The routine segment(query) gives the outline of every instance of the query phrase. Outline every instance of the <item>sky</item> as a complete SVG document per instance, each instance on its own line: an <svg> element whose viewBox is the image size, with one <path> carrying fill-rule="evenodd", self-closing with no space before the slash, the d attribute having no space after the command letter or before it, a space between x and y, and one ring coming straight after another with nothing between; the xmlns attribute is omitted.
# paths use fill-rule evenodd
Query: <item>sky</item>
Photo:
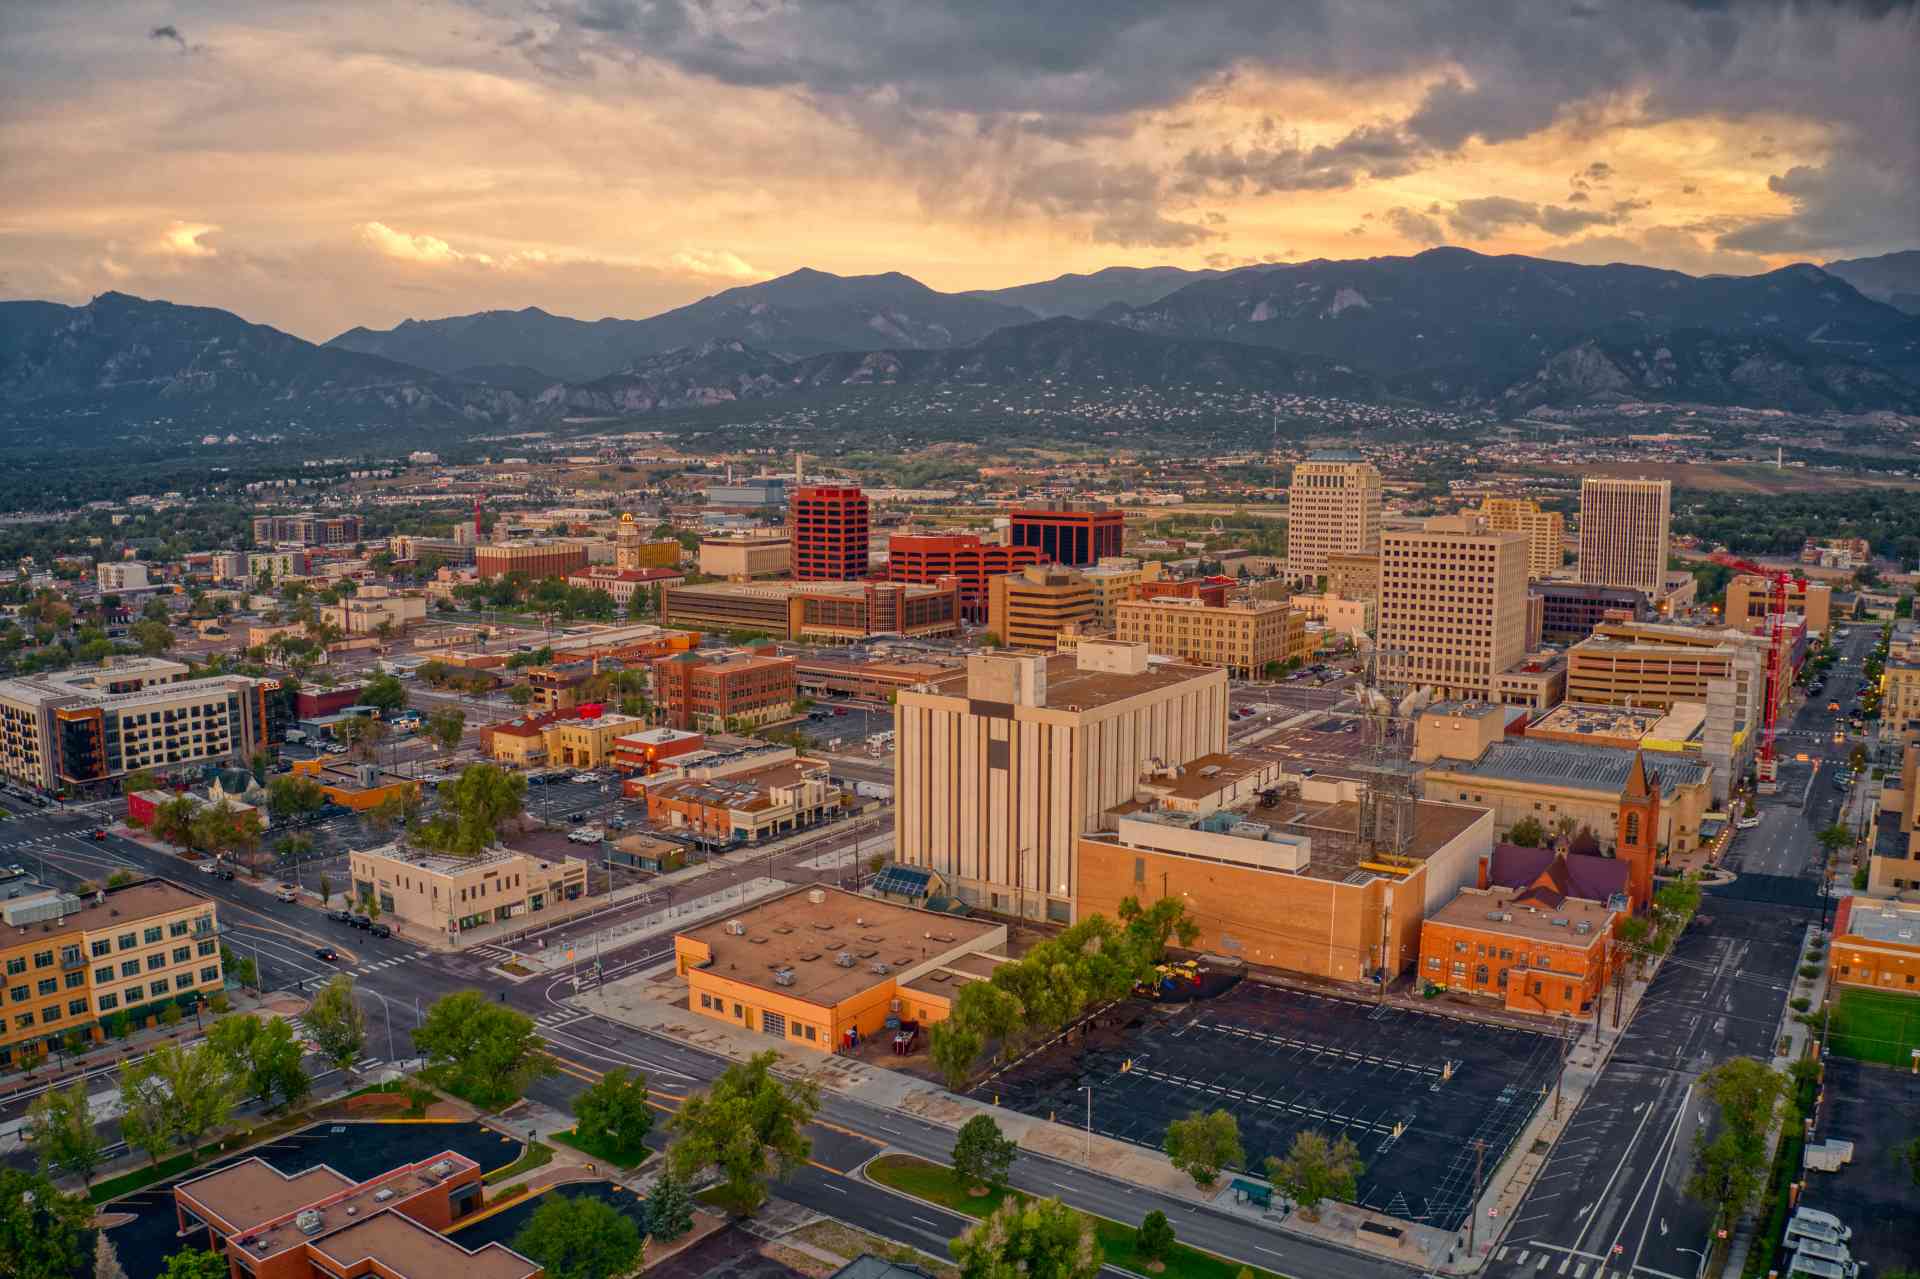
<svg viewBox="0 0 1920 1279"><path fill-rule="evenodd" d="M530 305L585 318L641 316L805 266L845 274L899 270L941 290L999 287L1114 265L1203 267L1408 254L1442 243L1583 262L1634 262L1686 271L1738 273L1920 247L1920 17L1913 3L1620 0L516 0L5 0L0 23L0 297L79 303L108 290L224 308L317 341L350 327Z"/></svg>

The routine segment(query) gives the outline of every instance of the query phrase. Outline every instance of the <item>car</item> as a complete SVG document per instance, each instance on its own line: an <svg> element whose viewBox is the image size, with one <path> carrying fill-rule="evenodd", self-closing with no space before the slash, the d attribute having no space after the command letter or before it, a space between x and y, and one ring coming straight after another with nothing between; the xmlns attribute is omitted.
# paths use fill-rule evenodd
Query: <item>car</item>
<svg viewBox="0 0 1920 1279"><path fill-rule="evenodd" d="M197 870L201 873L206 874L212 874L216 872L218 868L216 861L209 859L201 861L197 866Z"/></svg>
<svg viewBox="0 0 1920 1279"><path fill-rule="evenodd" d="M330 922L345 923L351 923L353 917L351 912L345 909L333 909L326 912L326 917Z"/></svg>
<svg viewBox="0 0 1920 1279"><path fill-rule="evenodd" d="M1744 817L1737 820L1735 824L1738 829L1750 829L1758 827L1761 823L1760 817L1756 815L1751 817Z"/></svg>
<svg viewBox="0 0 1920 1279"><path fill-rule="evenodd" d="M290 903L297 900L297 890L293 885L281 884L276 890L276 896L279 901Z"/></svg>
<svg viewBox="0 0 1920 1279"><path fill-rule="evenodd" d="M1826 709L1831 713L1836 713L1840 711L1841 707L1839 701L1830 701Z"/></svg>
<svg viewBox="0 0 1920 1279"><path fill-rule="evenodd" d="M567 836L568 841L580 844L584 844L598 842L602 837L601 831L595 827L582 827L569 832Z"/></svg>
<svg viewBox="0 0 1920 1279"><path fill-rule="evenodd" d="M348 921L351 927L361 929L367 929L371 927L373 922L369 916L355 912L351 914Z"/></svg>
<svg viewBox="0 0 1920 1279"><path fill-rule="evenodd" d="M221 867L214 872L217 879L232 882L235 878L235 873L230 869Z"/></svg>
<svg viewBox="0 0 1920 1279"><path fill-rule="evenodd" d="M327 962L335 962L338 958L338 954L334 948L326 946L316 947L313 953L317 959Z"/></svg>
<svg viewBox="0 0 1920 1279"><path fill-rule="evenodd" d="M99 841L104 841L108 836L108 832L103 828L94 828L90 833L89 837L94 840Z"/></svg>
<svg viewBox="0 0 1920 1279"><path fill-rule="evenodd" d="M846 716L849 712L847 708L843 707L835 707L832 713L836 716Z"/></svg>
<svg viewBox="0 0 1920 1279"><path fill-rule="evenodd" d="M393 934L392 928L386 924L373 921L368 928L369 933L372 937L381 938L391 938Z"/></svg>
<svg viewBox="0 0 1920 1279"><path fill-rule="evenodd" d="M606 823L609 828L617 830L625 830L628 824L625 818L616 815L609 818Z"/></svg>
<svg viewBox="0 0 1920 1279"><path fill-rule="evenodd" d="M585 815L579 812L567 813L567 820L571 823L577 824L585 821Z"/></svg>
<svg viewBox="0 0 1920 1279"><path fill-rule="evenodd" d="M570 779L574 784L590 784L596 782L598 779L596 775L590 772L575 772Z"/></svg>

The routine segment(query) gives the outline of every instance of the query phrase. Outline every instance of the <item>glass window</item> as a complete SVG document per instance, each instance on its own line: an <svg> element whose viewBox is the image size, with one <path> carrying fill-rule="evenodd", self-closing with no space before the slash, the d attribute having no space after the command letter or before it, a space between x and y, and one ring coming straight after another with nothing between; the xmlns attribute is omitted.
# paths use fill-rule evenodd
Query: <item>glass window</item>
<svg viewBox="0 0 1920 1279"><path fill-rule="evenodd" d="M16 1015L15 1020L15 1025L16 1029L22 1029L29 1028L34 1025L34 1018L32 1012L27 1012Z"/></svg>
<svg viewBox="0 0 1920 1279"><path fill-rule="evenodd" d="M111 950L111 943L108 939L102 938L91 942L91 953L93 957L102 957L108 955Z"/></svg>
<svg viewBox="0 0 1920 1279"><path fill-rule="evenodd" d="M136 960L126 960L120 964L120 974L122 978L136 976L140 973L140 963Z"/></svg>
<svg viewBox="0 0 1920 1279"><path fill-rule="evenodd" d="M167 962L166 954L157 952L146 956L146 967L148 971L154 971L165 967Z"/></svg>
<svg viewBox="0 0 1920 1279"><path fill-rule="evenodd" d="M118 995L114 993L105 993L97 997L97 1009L102 1012L114 1010L118 1005Z"/></svg>
<svg viewBox="0 0 1920 1279"><path fill-rule="evenodd" d="M192 956L191 948L183 946L172 949L171 957L173 963L180 963L188 961Z"/></svg>
<svg viewBox="0 0 1920 1279"><path fill-rule="evenodd" d="M25 957L12 957L7 960L6 970L8 975L18 975L26 971L27 963Z"/></svg>
<svg viewBox="0 0 1920 1279"><path fill-rule="evenodd" d="M68 945L61 948L61 961L63 965L79 963L81 956L81 948L77 945Z"/></svg>
<svg viewBox="0 0 1920 1279"><path fill-rule="evenodd" d="M49 1005L43 1009L41 1014L43 1023L51 1023L61 1019L62 1013L58 1005Z"/></svg>
<svg viewBox="0 0 1920 1279"><path fill-rule="evenodd" d="M42 996L57 994L59 987L58 979L53 978L48 978L37 981L37 993Z"/></svg>
<svg viewBox="0 0 1920 1279"><path fill-rule="evenodd" d="M75 989L83 987L86 981L86 974L84 970L78 970L65 974L64 986L69 989Z"/></svg>
<svg viewBox="0 0 1920 1279"><path fill-rule="evenodd" d="M117 947L124 950L138 945L136 934L130 932L119 935L117 939Z"/></svg>
<svg viewBox="0 0 1920 1279"><path fill-rule="evenodd" d="M167 978L161 978L149 983L148 990L150 995L157 996L167 993L169 986Z"/></svg>
<svg viewBox="0 0 1920 1279"><path fill-rule="evenodd" d="M29 987L22 985L10 988L9 997L11 1001L18 1002L27 1000L31 994Z"/></svg>
<svg viewBox="0 0 1920 1279"><path fill-rule="evenodd" d="M152 944L160 942L164 936L161 927L155 926L144 929L143 936L145 944Z"/></svg>
<svg viewBox="0 0 1920 1279"><path fill-rule="evenodd" d="M175 938L186 936L189 928L187 920L174 920L168 924L168 935Z"/></svg>
<svg viewBox="0 0 1920 1279"><path fill-rule="evenodd" d="M43 968L52 966L54 959L53 951L49 950L36 953L33 957L34 968Z"/></svg>
<svg viewBox="0 0 1920 1279"><path fill-rule="evenodd" d="M87 1001L83 999L69 1000L67 1007L69 1014L77 1016L85 1015L88 1009Z"/></svg>
<svg viewBox="0 0 1920 1279"><path fill-rule="evenodd" d="M209 982L217 980L219 976L219 970L217 966L208 966L200 969L199 974L200 980L204 982Z"/></svg>
<svg viewBox="0 0 1920 1279"><path fill-rule="evenodd" d="M188 971L180 973L174 978L175 984L178 988L185 989L191 987L194 983L194 978L192 972Z"/></svg>
<svg viewBox="0 0 1920 1279"><path fill-rule="evenodd" d="M209 957L215 954L217 950L217 943L210 940L198 942L196 948L197 954L201 957Z"/></svg>
<svg viewBox="0 0 1920 1279"><path fill-rule="evenodd" d="M94 969L94 980L98 983L110 983L114 978L114 970L111 965Z"/></svg>

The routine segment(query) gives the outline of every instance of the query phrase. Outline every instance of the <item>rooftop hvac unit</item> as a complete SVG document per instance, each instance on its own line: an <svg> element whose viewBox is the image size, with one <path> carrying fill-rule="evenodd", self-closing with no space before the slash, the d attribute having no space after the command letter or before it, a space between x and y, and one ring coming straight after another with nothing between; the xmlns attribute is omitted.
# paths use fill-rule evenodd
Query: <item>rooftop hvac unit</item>
<svg viewBox="0 0 1920 1279"><path fill-rule="evenodd" d="M856 957L849 951L843 950L835 955L835 962L838 967L851 968L856 965Z"/></svg>
<svg viewBox="0 0 1920 1279"><path fill-rule="evenodd" d="M1505 916L1502 911L1495 910L1487 913L1487 920L1497 922L1504 920Z"/></svg>
<svg viewBox="0 0 1920 1279"><path fill-rule="evenodd" d="M1590 933L1593 925L1588 921L1581 921L1575 925L1575 931L1580 934L1584 935Z"/></svg>
<svg viewBox="0 0 1920 1279"><path fill-rule="evenodd" d="M304 1234L311 1236L317 1234L323 1226L323 1216L321 1212L311 1209L301 1211L296 1215L295 1220L296 1227Z"/></svg>
<svg viewBox="0 0 1920 1279"><path fill-rule="evenodd" d="M443 1159L436 1162L428 1167L426 1171L431 1175L437 1178L444 1178L451 1175L454 1170L454 1165L448 1160Z"/></svg>
<svg viewBox="0 0 1920 1279"><path fill-rule="evenodd" d="M396 1192L390 1187L383 1187L375 1192L373 1197L376 1202L385 1202L393 1198Z"/></svg>
<svg viewBox="0 0 1920 1279"><path fill-rule="evenodd" d="M890 971L890 966L884 962L875 962L870 967L870 971L876 975L887 975Z"/></svg>
<svg viewBox="0 0 1920 1279"><path fill-rule="evenodd" d="M81 900L72 894L48 892L15 899L7 904L4 911L6 925L20 927L62 917L79 911L82 906Z"/></svg>
<svg viewBox="0 0 1920 1279"><path fill-rule="evenodd" d="M773 979L776 985L783 986L793 986L795 979L795 975L792 969L779 969L773 975Z"/></svg>
<svg viewBox="0 0 1920 1279"><path fill-rule="evenodd" d="M735 919L727 922L725 928L727 933L737 936L744 936L747 930L744 921Z"/></svg>
<svg viewBox="0 0 1920 1279"><path fill-rule="evenodd" d="M811 889L807 894L807 900L810 904L817 905L824 905L826 898L824 891L819 889Z"/></svg>

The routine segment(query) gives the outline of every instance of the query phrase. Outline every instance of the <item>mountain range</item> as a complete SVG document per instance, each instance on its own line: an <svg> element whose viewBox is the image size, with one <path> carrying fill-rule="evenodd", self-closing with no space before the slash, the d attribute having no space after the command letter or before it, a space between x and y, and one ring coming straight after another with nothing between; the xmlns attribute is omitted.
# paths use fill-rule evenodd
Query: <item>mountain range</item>
<svg viewBox="0 0 1920 1279"><path fill-rule="evenodd" d="M1304 393L1517 412L1541 405L1659 399L1772 408L1920 411L1920 319L1897 308L1915 253L1740 277L1699 277L1629 265L1590 266L1442 248L1412 256L1260 266L1224 272L1118 268L996 291L944 294L897 273L844 278L810 270L735 288L647 319L574 320L530 308L350 330L319 346L219 310L106 294L79 308L34 301L0 303L0 421L22 437L64 420L76 441L140 423L169 422L182 429L264 421L371 430L396 425L502 426L580 415L615 415L886 386L1011 386L1042 381L1095 398L1144 387ZM1891 300L1868 296L1839 272L1849 272Z"/></svg>

